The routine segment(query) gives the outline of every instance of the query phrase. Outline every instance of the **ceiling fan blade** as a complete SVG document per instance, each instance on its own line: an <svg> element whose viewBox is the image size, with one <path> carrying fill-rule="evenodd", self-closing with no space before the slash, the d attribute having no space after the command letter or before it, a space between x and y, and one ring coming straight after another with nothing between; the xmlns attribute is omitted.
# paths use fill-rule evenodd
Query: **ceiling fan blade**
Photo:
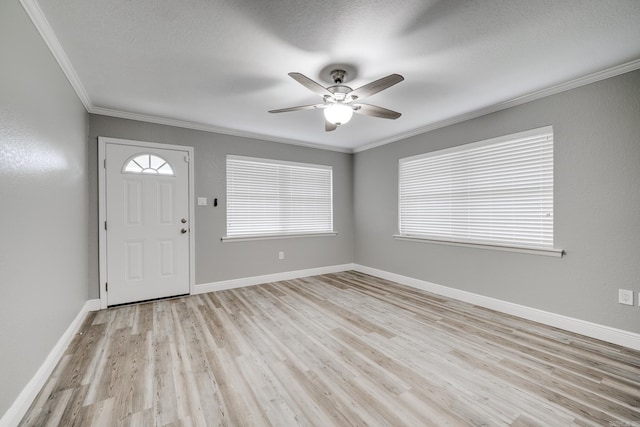
<svg viewBox="0 0 640 427"><path fill-rule="evenodd" d="M310 105L298 106L280 109L272 110L268 111L271 113L278 113L296 111L302 110L319 109L325 108L328 106L325 104L313 104L315 105Z"/></svg>
<svg viewBox="0 0 640 427"><path fill-rule="evenodd" d="M327 120L325 120L325 131L327 132L334 131L336 128L337 130L337 125L336 125L332 123Z"/></svg>
<svg viewBox="0 0 640 427"><path fill-rule="evenodd" d="M392 74L367 84L356 89L349 93L350 96L355 99L356 98L360 99L372 95L388 88L404 80L404 77L398 74Z"/></svg>
<svg viewBox="0 0 640 427"><path fill-rule="evenodd" d="M292 72L287 74L311 91L321 96L327 96L331 97L334 95L328 89L311 79L304 75L296 72Z"/></svg>
<svg viewBox="0 0 640 427"><path fill-rule="evenodd" d="M391 110L383 108L378 106L367 104L353 104L353 108L355 113L381 118L390 119L396 119L400 117L401 113Z"/></svg>

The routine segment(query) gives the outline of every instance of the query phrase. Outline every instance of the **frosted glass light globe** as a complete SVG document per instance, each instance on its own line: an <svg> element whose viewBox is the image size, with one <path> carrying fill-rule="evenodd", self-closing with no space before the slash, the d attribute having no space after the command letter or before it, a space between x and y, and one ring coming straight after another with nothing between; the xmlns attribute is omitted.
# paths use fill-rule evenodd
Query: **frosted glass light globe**
<svg viewBox="0 0 640 427"><path fill-rule="evenodd" d="M353 114L353 110L350 106L343 104L338 103L324 109L324 115L327 121L333 124L337 125L341 125L347 123L351 118Z"/></svg>

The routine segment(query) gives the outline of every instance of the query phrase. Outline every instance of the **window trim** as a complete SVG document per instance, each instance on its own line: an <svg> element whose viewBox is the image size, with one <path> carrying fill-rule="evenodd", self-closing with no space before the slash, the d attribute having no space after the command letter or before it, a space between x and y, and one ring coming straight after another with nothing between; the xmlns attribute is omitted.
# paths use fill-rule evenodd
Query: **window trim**
<svg viewBox="0 0 640 427"><path fill-rule="evenodd" d="M561 257L566 254L564 250L556 248L554 243L553 247L531 246L498 242L482 241L475 241L472 239L457 239L453 237L445 237L422 235L400 234L401 208L401 199L400 166L403 162L421 159L432 156L436 153L441 154L449 154L469 149L473 149L494 144L531 137L541 134L548 133L553 133L552 125L539 128L474 142L459 145L452 147L419 154L398 159L398 201L397 199L398 215L397 223L398 229L398 233L391 236L396 240L435 244L441 244L453 246L485 249L557 257ZM554 230L555 228L555 217L554 219Z"/></svg>
<svg viewBox="0 0 640 427"><path fill-rule="evenodd" d="M453 239L449 240L396 234L392 236L395 240L447 245L451 246L466 247L511 252L521 253L554 257L563 257L567 253L562 249L533 247L512 245L500 244L489 244L484 242L458 241Z"/></svg>
<svg viewBox="0 0 640 427"><path fill-rule="evenodd" d="M229 236L225 236L221 237L221 241L228 243L232 242L251 241L263 240L284 239L296 238L315 237L323 237L336 236L339 234L335 232L302 233L292 233L288 234L284 233L283 234L257 235Z"/></svg>
<svg viewBox="0 0 640 427"><path fill-rule="evenodd" d="M333 166L329 165L317 164L305 162L299 162L239 155L227 154L225 160L225 168L228 168L228 160L240 160L275 165L312 168L319 170L325 170L330 172L330 183L329 192L331 199L331 230L315 231L301 231L259 234L225 235L221 237L221 241L226 243L233 242L251 241L295 238L318 237L336 236L334 217L334 209ZM227 206L225 215L227 226L224 232L228 232L228 203L229 197L228 191L226 195L227 201ZM225 184L225 191L228 190L228 181ZM228 172L224 172L226 177Z"/></svg>

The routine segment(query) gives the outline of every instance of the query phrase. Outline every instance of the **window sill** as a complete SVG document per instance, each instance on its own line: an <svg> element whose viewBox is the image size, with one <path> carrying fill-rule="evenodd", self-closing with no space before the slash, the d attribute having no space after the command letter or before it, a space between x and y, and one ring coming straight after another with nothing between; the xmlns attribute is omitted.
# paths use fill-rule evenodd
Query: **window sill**
<svg viewBox="0 0 640 427"><path fill-rule="evenodd" d="M468 247L493 250L502 251L522 253L537 255L555 257L563 257L565 253L562 249L519 246L512 246L501 244L478 243L450 240L442 240L425 237L410 236L402 235L393 235L394 239L399 240L420 242L424 243L441 244L455 246Z"/></svg>
<svg viewBox="0 0 640 427"><path fill-rule="evenodd" d="M317 237L335 236L339 233L335 232L323 232L321 233L311 233L289 234L265 235L258 235L236 236L225 236L221 237L221 241L227 243L231 242L250 241L262 240L283 239L294 238Z"/></svg>

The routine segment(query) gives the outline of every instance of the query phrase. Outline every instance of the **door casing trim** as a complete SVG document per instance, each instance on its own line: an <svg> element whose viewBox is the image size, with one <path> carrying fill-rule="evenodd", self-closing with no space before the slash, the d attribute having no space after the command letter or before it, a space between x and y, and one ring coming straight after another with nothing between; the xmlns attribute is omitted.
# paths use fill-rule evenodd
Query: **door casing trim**
<svg viewBox="0 0 640 427"><path fill-rule="evenodd" d="M194 208L195 204L194 189L194 148L190 146L175 145L169 144L104 137L98 137L98 214L99 250L99 283L100 309L107 309L108 303L106 288L107 278L107 262L106 231L104 226L106 219L106 168L104 167L106 158L106 144L110 143L135 147L179 150L189 152L188 182L189 222L190 226L189 239L189 295L193 294L195 283L195 264L194 260L195 248L195 217Z"/></svg>

